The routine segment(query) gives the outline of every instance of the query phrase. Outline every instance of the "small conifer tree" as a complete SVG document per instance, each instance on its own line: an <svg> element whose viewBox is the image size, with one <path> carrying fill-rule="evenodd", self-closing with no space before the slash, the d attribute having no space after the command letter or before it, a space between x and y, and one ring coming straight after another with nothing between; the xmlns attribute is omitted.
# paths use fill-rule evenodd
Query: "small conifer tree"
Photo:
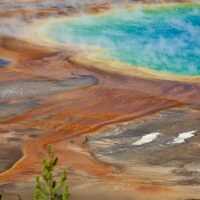
<svg viewBox="0 0 200 200"><path fill-rule="evenodd" d="M66 170L62 170L60 177L56 180L54 177L54 170L56 166L58 159L59 158L55 157L54 153L50 145L49 144L47 148L48 152L48 157L43 159L43 171L41 176L37 176L36 179L36 183L34 196L34 200L68 200L69 196L69 194L67 182L67 174Z"/></svg>

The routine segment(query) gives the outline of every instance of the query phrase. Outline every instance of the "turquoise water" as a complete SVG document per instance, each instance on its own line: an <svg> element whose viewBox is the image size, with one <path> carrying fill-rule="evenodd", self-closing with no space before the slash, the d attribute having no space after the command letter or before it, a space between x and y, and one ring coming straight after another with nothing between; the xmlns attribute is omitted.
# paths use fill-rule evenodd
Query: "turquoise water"
<svg viewBox="0 0 200 200"><path fill-rule="evenodd" d="M127 64L143 67L167 73L175 74L190 75L195 76L200 75L200 5L188 5L186 6L175 6L163 8L150 8L148 9L140 8L133 10L117 11L112 13L96 16L91 15L74 18L71 20L58 22L51 26L48 31L49 37L61 43L98 46L96 47L106 48L106 59L121 61Z"/></svg>

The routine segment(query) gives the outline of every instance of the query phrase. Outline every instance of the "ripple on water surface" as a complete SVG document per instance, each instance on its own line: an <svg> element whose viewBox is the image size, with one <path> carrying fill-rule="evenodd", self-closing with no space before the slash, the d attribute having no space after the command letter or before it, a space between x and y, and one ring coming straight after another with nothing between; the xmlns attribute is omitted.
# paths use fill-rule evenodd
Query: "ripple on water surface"
<svg viewBox="0 0 200 200"><path fill-rule="evenodd" d="M52 24L47 31L50 38L61 43L95 46L106 49L106 59L119 61L133 66L139 66L171 74L175 74L195 76L200 76L200 70L200 4L181 4L183 5L163 6L159 6L143 7L136 9L116 11L100 15L88 15L81 17L73 18L70 20L62 20Z"/></svg>

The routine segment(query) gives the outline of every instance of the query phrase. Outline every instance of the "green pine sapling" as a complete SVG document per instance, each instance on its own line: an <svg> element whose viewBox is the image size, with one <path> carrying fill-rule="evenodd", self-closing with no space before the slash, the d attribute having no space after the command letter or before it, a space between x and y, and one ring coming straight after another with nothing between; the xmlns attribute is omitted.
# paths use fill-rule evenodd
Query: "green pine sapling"
<svg viewBox="0 0 200 200"><path fill-rule="evenodd" d="M41 176L37 176L36 179L36 183L34 196L34 200L68 200L69 196L69 194L67 182L67 174L66 170L63 170L61 173L60 177L57 179L54 178L54 170L56 166L58 159L59 158L55 157L54 153L50 145L49 144L47 148L48 152L48 157L43 159L43 171Z"/></svg>

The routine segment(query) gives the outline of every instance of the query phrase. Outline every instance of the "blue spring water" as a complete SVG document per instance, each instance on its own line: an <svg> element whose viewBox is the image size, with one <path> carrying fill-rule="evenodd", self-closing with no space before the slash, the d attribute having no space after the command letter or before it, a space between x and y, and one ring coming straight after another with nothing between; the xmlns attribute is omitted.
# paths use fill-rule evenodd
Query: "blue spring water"
<svg viewBox="0 0 200 200"><path fill-rule="evenodd" d="M132 66L139 66L171 74L177 74L195 76L200 75L200 8L199 4L189 4L191 5L179 6L173 6L144 8L120 11L116 11L111 13L100 15L88 15L58 22L52 25L48 30L48 36L54 40L63 43L69 44L90 45L100 47L106 49L106 55L103 59L115 60L129 64Z"/></svg>

